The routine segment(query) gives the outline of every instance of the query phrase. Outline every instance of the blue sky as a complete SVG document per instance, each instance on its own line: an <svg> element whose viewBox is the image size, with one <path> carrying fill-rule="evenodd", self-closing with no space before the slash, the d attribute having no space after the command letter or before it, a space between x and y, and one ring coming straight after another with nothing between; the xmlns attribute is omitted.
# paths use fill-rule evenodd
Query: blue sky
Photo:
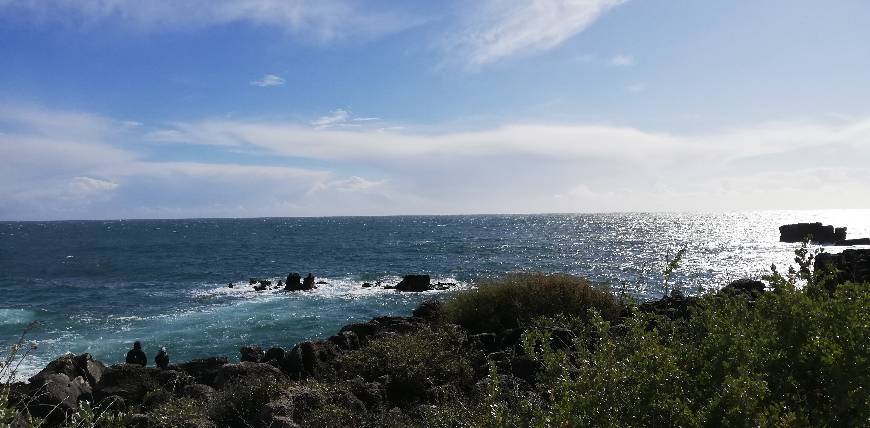
<svg viewBox="0 0 870 428"><path fill-rule="evenodd" d="M199 0L0 0L0 199L0 219L29 219L556 212L870 207L870 25L870 3L863 1L748 1L708 2L589 0L394 2L389 1Z"/></svg>

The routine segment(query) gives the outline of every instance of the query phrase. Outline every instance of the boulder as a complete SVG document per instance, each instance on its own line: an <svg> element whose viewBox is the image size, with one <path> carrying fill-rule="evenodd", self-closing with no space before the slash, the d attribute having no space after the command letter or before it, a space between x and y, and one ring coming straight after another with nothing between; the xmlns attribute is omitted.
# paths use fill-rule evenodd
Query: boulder
<svg viewBox="0 0 870 428"><path fill-rule="evenodd" d="M834 278L837 284L848 281L859 283L870 282L870 249L847 249L838 254L822 253L815 256L814 268L817 273L831 271L835 271Z"/></svg>
<svg viewBox="0 0 870 428"><path fill-rule="evenodd" d="M747 278L743 278L733 281L724 287L723 286L722 292L730 294L746 294L752 296L756 296L762 294L765 290L765 284L760 281Z"/></svg>
<svg viewBox="0 0 870 428"><path fill-rule="evenodd" d="M429 275L405 275L401 281L396 286L396 290L404 292L420 292L432 290L431 279Z"/></svg>
<svg viewBox="0 0 870 428"><path fill-rule="evenodd" d="M194 359L188 362L177 365L178 369L194 377L197 383L208 385L214 385L216 377L222 366L228 363L227 357L210 357L203 359Z"/></svg>
<svg viewBox="0 0 870 428"><path fill-rule="evenodd" d="M296 379L312 377L317 377L326 367L330 363L338 356L339 352L337 346L329 342L319 342L306 341L298 344L290 351L285 354L284 359L281 366L285 373Z"/></svg>
<svg viewBox="0 0 870 428"><path fill-rule="evenodd" d="M275 361L280 363L283 359L285 352L284 348L277 347L273 347L266 351L262 359L263 362L268 362Z"/></svg>
<svg viewBox="0 0 870 428"><path fill-rule="evenodd" d="M349 381L350 390L364 405L367 410L375 410L383 408L385 392L383 385L378 382L366 382L361 376L357 376Z"/></svg>
<svg viewBox="0 0 870 428"><path fill-rule="evenodd" d="M243 383L251 384L264 381L272 381L279 382L285 379L284 374L277 368L272 365L264 363L248 362L243 362L236 364L226 364L221 367L215 379L215 386L220 387L228 385Z"/></svg>
<svg viewBox="0 0 870 428"><path fill-rule="evenodd" d="M813 223L800 223L784 225L779 227L781 242L803 242L809 235L811 242L818 243L832 243L846 238L846 228L838 228L835 230L834 226L828 225L826 226L819 222Z"/></svg>
<svg viewBox="0 0 870 428"><path fill-rule="evenodd" d="M697 299L693 297L687 297L677 290L673 290L670 296L665 296L658 300L641 303L637 308L643 312L648 312L667 317L673 320L679 318L684 319L688 319L690 315L689 307L693 305Z"/></svg>
<svg viewBox="0 0 870 428"><path fill-rule="evenodd" d="M265 354L261 347L257 346L245 346L240 348L240 362L261 362Z"/></svg>
<svg viewBox="0 0 870 428"><path fill-rule="evenodd" d="M95 385L99 382L106 367L102 362L95 360L88 352L77 356L71 353L62 356L49 363L44 369L29 379L30 383L41 383L44 377L51 374L63 373L71 379L81 375L90 385Z"/></svg>
<svg viewBox="0 0 870 428"><path fill-rule="evenodd" d="M301 289L301 276L296 272L292 272L288 274L285 283L285 290L292 291Z"/></svg>
<svg viewBox="0 0 870 428"><path fill-rule="evenodd" d="M113 395L117 395L129 403L136 403L141 402L147 392L162 389L169 391L180 391L184 386L195 382L194 377L186 373L174 370L163 370L151 367L144 367L133 364L119 364L107 368L101 380L94 388L94 395L97 400L101 401L105 398Z"/></svg>
<svg viewBox="0 0 870 428"><path fill-rule="evenodd" d="M28 409L34 416L45 418L52 422L62 421L66 415L78 409L78 403L82 400L93 401L93 391L91 386L81 375L71 378L63 373L51 373L38 377L38 383L32 383L29 387L29 402Z"/></svg>
<svg viewBox="0 0 870 428"><path fill-rule="evenodd" d="M358 350L361 346L359 338L353 331L342 331L330 337L328 341L332 343L342 350Z"/></svg>
<svg viewBox="0 0 870 428"><path fill-rule="evenodd" d="M304 278L302 286L304 290L311 290L316 288L316 283L315 278L311 273L307 273L309 274Z"/></svg>

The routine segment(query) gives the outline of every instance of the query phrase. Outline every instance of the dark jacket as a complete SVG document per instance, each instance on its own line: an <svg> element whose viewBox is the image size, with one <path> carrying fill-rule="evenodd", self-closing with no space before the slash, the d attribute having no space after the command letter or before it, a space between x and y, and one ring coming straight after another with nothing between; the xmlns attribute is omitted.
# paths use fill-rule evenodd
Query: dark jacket
<svg viewBox="0 0 870 428"><path fill-rule="evenodd" d="M140 349L135 348L130 350L127 354L126 359L126 363L131 364L137 364L143 366L147 366L147 358L144 352Z"/></svg>
<svg viewBox="0 0 870 428"><path fill-rule="evenodd" d="M155 364L158 368L165 369L169 366L169 357L167 353L162 349L155 355Z"/></svg>

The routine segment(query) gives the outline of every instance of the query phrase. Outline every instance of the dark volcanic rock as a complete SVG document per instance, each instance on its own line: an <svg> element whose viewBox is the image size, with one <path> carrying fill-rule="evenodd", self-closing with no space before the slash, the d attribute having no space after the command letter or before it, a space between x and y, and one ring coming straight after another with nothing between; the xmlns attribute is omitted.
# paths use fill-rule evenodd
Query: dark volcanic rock
<svg viewBox="0 0 870 428"><path fill-rule="evenodd" d="M859 238L855 239L845 239L834 243L839 246L863 245L870 245L870 238Z"/></svg>
<svg viewBox="0 0 870 428"><path fill-rule="evenodd" d="M307 341L298 344L289 352L286 353L282 362L281 367L287 374L296 379L312 377L317 377L324 368L338 356L338 350L337 346L329 342L317 341L318 342Z"/></svg>
<svg viewBox="0 0 870 428"><path fill-rule="evenodd" d="M264 363L248 362L243 362L236 364L226 364L221 367L215 379L215 386L220 387L234 384L245 383L251 384L255 382L274 381L280 381L285 378L284 374L277 368L272 365Z"/></svg>
<svg viewBox="0 0 870 428"><path fill-rule="evenodd" d="M141 402L147 392L161 388L170 391L178 391L186 385L194 383L194 378L186 373L173 370L165 370L149 367L143 367L133 364L120 364L109 367L104 373L102 380L96 386L94 392L95 397L99 400L109 396L116 395L128 402Z"/></svg>
<svg viewBox="0 0 870 428"><path fill-rule="evenodd" d="M779 227L780 233L780 242L802 242L807 236L811 236L811 241L817 243L832 243L846 238L846 228L835 228L830 225L826 226L819 222L814 223L800 223L784 225Z"/></svg>
<svg viewBox="0 0 870 428"><path fill-rule="evenodd" d="M311 273L307 273L309 274L303 279L303 284L302 286L304 290L311 290L316 288L315 279L315 278Z"/></svg>
<svg viewBox="0 0 870 428"><path fill-rule="evenodd" d="M826 272L832 270L836 271L835 278L837 283L849 281L857 283L870 282L870 249L848 249L839 254L821 253L815 257L814 268L817 273Z"/></svg>
<svg viewBox="0 0 870 428"><path fill-rule="evenodd" d="M285 353L285 349L278 347L273 347L266 351L262 359L263 362L267 362L274 361L280 362L283 358Z"/></svg>
<svg viewBox="0 0 870 428"><path fill-rule="evenodd" d="M765 290L765 284L760 281L747 278L743 278L731 282L720 291L730 294L746 294L752 296L756 296L762 294Z"/></svg>
<svg viewBox="0 0 870 428"><path fill-rule="evenodd" d="M51 373L39 377L40 382L31 384L29 388L30 403L28 409L34 415L40 417L50 417L51 422L56 423L63 420L63 416L78 409L78 401L83 400L93 401L92 387L83 377L79 376L72 378L63 373Z"/></svg>
<svg viewBox="0 0 870 428"><path fill-rule="evenodd" d="M44 377L51 374L63 373L71 379L81 375L89 384L94 385L99 382L106 367L102 362L96 360L87 352L77 356L74 354L67 354L60 357L51 362L42 370L29 379L31 383L41 383Z"/></svg>
<svg viewBox="0 0 870 428"><path fill-rule="evenodd" d="M406 292L417 292L428 291L432 289L431 283L431 279L429 275L405 275L396 287L396 290Z"/></svg>
<svg viewBox="0 0 870 428"><path fill-rule="evenodd" d="M214 385L216 377L221 367L229 362L226 357L210 357L203 359L194 359L185 363L178 364L178 369L194 377L197 383L209 385Z"/></svg>
<svg viewBox="0 0 870 428"><path fill-rule="evenodd" d="M303 280L298 273L293 272L288 275L286 283L284 289L286 291L296 291L311 290L316 288L315 279L313 275L309 273Z"/></svg>
<svg viewBox="0 0 870 428"><path fill-rule="evenodd" d="M257 346L245 346L240 348L240 362L261 362L263 359L265 354L261 347Z"/></svg>

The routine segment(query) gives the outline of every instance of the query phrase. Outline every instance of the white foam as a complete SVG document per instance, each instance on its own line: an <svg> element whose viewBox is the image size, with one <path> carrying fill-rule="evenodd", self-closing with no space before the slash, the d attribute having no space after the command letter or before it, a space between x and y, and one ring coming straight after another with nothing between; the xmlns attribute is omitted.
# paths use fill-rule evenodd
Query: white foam
<svg viewBox="0 0 870 428"><path fill-rule="evenodd" d="M324 298L351 299L361 297L394 294L399 292L386 286L395 286L402 278L398 276L386 276L377 280L363 281L349 276L341 278L318 278L318 281L325 281L327 284L316 284L317 288L311 291L287 292L277 286L278 281L284 279L278 277L261 279L272 282L272 288L257 292L248 281L233 281L234 287L230 288L225 284L204 284L200 287L192 289L190 293L193 297L204 298L226 296L257 300L277 297L310 296ZM446 290L431 290L422 293L427 294L434 294L467 288L471 285L451 277L433 277L432 284L445 283L453 284ZM371 283L372 287L362 287L364 282Z"/></svg>

